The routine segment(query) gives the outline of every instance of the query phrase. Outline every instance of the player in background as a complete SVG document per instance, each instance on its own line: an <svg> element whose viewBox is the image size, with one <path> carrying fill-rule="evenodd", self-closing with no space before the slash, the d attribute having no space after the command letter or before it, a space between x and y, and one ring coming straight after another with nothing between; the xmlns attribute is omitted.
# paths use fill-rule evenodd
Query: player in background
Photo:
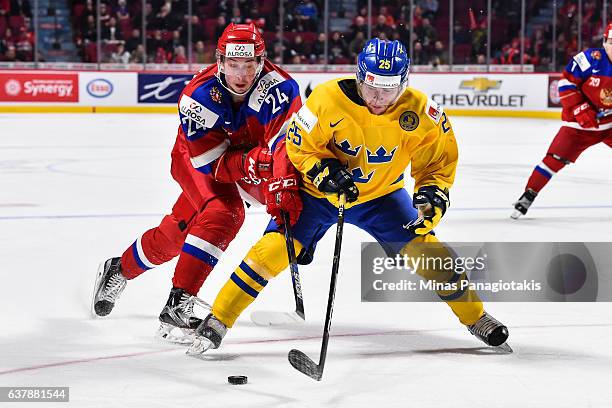
<svg viewBox="0 0 612 408"><path fill-rule="evenodd" d="M511 216L515 220L526 213L538 194L551 179L557 173L567 165L575 162L582 152L592 146L602 142L612 148L612 77L612 23L609 23L603 35L603 48L590 48L575 55L563 71L563 78L559 83L559 91L562 107L562 125L552 142L542 162L536 166L528 180L524 193L514 205L515 209Z"/></svg>
<svg viewBox="0 0 612 408"><path fill-rule="evenodd" d="M227 27L218 41L216 53L217 63L197 73L182 92L178 104L180 123L172 155L171 174L183 189L170 213L163 218L159 226L144 232L120 257L108 259L97 275L92 308L93 314L104 317L110 313L128 281L148 270L179 256L168 300L159 317L161 323L159 335L174 341L187 340L201 320L194 316L193 308L199 289L241 227L245 214L243 199L248 202L265 204L267 211L280 223L280 210L288 212L293 223L297 220L302 205L298 191L299 174L287 157L284 137L289 118L302 106L298 85L289 75L266 59L264 40L254 24L231 24ZM179 328L179 338L171 335L173 328Z"/></svg>
<svg viewBox="0 0 612 408"><path fill-rule="evenodd" d="M302 174L303 184L301 190L303 210L293 230L298 261L303 264L311 262L316 244L337 220L338 194L345 194L348 202L344 215L346 221L370 233L391 256L398 253L417 256L421 253L413 243L431 243L439 248L443 246L432 233L449 206L449 190L454 180L458 156L458 149L451 124L439 105L418 90L407 88L409 64L405 48L398 40L392 42L372 39L358 56L358 68L356 77L331 80L316 87L304 105L294 117L287 132L287 151L292 162ZM210 314L196 330L196 338L187 353L198 354L219 346L226 333L246 307L252 303L269 281L289 266L284 238L275 222L270 222L266 233L251 249L217 296ZM458 284L456 291L438 292L462 323L474 334L488 345L501 346L508 337L507 328L484 311L482 302L472 290L462 290ZM453 271L422 270L420 274L429 279L435 278L439 282L457 282L468 278ZM416 190L412 200L404 185L404 172L410 164ZM429 208L421 216L413 206ZM450 256L446 248L441 248L443 255Z"/></svg>

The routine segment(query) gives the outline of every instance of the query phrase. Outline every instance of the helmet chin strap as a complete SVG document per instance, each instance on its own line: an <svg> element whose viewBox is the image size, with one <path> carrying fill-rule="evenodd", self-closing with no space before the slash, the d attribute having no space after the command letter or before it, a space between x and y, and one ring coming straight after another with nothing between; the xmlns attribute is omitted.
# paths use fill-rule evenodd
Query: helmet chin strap
<svg viewBox="0 0 612 408"><path fill-rule="evenodd" d="M256 82L263 68L264 64L265 57L261 57L261 60L257 68L254 79L251 84L245 92L239 93L235 91L226 83L224 71L221 66L221 62L220 58L217 58L217 68L218 66L217 72L215 75L223 87L227 90L233 95L236 96L241 97L245 95L252 89Z"/></svg>

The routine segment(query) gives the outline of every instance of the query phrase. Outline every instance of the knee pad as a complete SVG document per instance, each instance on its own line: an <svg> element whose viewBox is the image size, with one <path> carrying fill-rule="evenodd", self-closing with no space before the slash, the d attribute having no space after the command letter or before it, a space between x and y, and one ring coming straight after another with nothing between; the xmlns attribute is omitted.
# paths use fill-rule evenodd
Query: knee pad
<svg viewBox="0 0 612 408"><path fill-rule="evenodd" d="M250 266L258 273L267 279L274 277L287 268L289 263L286 247L285 237L281 233L275 232L271 232L264 235L251 249L245 258L245 262ZM294 240L295 253L300 253L302 246L298 241Z"/></svg>

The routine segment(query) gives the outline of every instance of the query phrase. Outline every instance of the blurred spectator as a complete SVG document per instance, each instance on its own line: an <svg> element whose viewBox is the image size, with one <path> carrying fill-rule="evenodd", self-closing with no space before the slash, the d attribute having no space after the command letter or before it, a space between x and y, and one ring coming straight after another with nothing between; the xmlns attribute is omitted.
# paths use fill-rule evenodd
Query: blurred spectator
<svg viewBox="0 0 612 408"><path fill-rule="evenodd" d="M363 37L367 36L368 26L367 28L366 19L362 16L356 16L354 22L350 27L350 33L351 31L350 38L352 39L356 38L356 37L358 33L361 33L365 36Z"/></svg>
<svg viewBox="0 0 612 408"><path fill-rule="evenodd" d="M229 14L232 7L233 7L234 1L232 0L218 0L217 3L217 10L219 14L219 15L223 15L225 16ZM210 0L204 0L207 2Z"/></svg>
<svg viewBox="0 0 612 408"><path fill-rule="evenodd" d="M30 2L27 0L10 0L10 14L16 16L22 15L26 17L31 18L32 14Z"/></svg>
<svg viewBox="0 0 612 408"><path fill-rule="evenodd" d="M172 63L179 64L185 64L188 62L187 58L185 54L185 47L181 45L181 46L176 47L174 50L174 55L172 61Z"/></svg>
<svg viewBox="0 0 612 408"><path fill-rule="evenodd" d="M142 44L138 44L135 50L131 52L130 53L130 57L129 62L132 63L143 63L145 62L145 58L144 45Z"/></svg>
<svg viewBox="0 0 612 408"><path fill-rule="evenodd" d="M101 27L101 39L108 42L113 43L118 42L123 40L122 36L121 31L117 26L116 19L112 16L108 21L108 25Z"/></svg>
<svg viewBox="0 0 612 408"><path fill-rule="evenodd" d="M173 52L177 47L182 46L184 45L181 40L181 32L177 30L176 30L172 32L172 38L166 43L166 47L165 47L168 52Z"/></svg>
<svg viewBox="0 0 612 408"><path fill-rule="evenodd" d="M146 30L154 30L155 19L155 15L153 7L151 3L147 2L145 5L145 17L146 27L145 25ZM134 27L142 28L142 13L137 13L134 18Z"/></svg>
<svg viewBox="0 0 612 408"><path fill-rule="evenodd" d="M503 46L500 61L501 64L520 64L520 43L518 39L514 39L510 45L507 44Z"/></svg>
<svg viewBox="0 0 612 408"><path fill-rule="evenodd" d="M443 65L447 65L449 61L448 56L448 51L442 42L438 40L434 44L434 48L432 54L431 61L432 65L436 66Z"/></svg>
<svg viewBox="0 0 612 408"><path fill-rule="evenodd" d="M193 62L199 65L203 65L212 63L215 61L214 57L214 53L205 49L204 41L196 42L194 51L192 54Z"/></svg>
<svg viewBox="0 0 612 408"><path fill-rule="evenodd" d="M8 49L8 48L12 46L13 47L15 46L15 42L13 36L11 28L7 28L4 33L1 33L4 35L0 35L0 54L1 54L5 53Z"/></svg>
<svg viewBox="0 0 612 408"><path fill-rule="evenodd" d="M423 18L421 26L414 31L416 32L418 41L423 43L423 47L427 48L431 47L437 38L437 33L435 28L431 24L429 18Z"/></svg>
<svg viewBox="0 0 612 408"><path fill-rule="evenodd" d="M295 56L299 56L300 62L303 58L305 61L308 54L308 50L306 45L303 40L302 36L298 34L294 38L293 42L288 45L289 53L291 60L295 60Z"/></svg>
<svg viewBox="0 0 612 408"><path fill-rule="evenodd" d="M116 50L113 52L111 54L110 62L115 63L127 64L129 62L130 58L130 54L125 48L123 44L118 44Z"/></svg>
<svg viewBox="0 0 612 408"><path fill-rule="evenodd" d="M385 24L393 29L395 25L395 20L391 13L388 11L388 7L386 6L381 6L379 10L379 15L381 15L385 16ZM388 34L387 32L388 36L390 36L389 32Z"/></svg>
<svg viewBox="0 0 612 408"><path fill-rule="evenodd" d="M134 30L133 28L131 35L125 42L125 47L127 51L131 53L137 48L139 44L142 44L143 40L139 29L135 28Z"/></svg>
<svg viewBox="0 0 612 408"><path fill-rule="evenodd" d="M381 38L379 34L384 33L385 37L385 38L389 38L390 35L392 30L393 30L391 26L387 25L387 19L385 15L380 14L377 18L377 23L372 28L372 32L373 36Z"/></svg>
<svg viewBox="0 0 612 408"><path fill-rule="evenodd" d="M17 39L15 44L16 52L17 59L23 61L33 61L33 41L32 36L23 26Z"/></svg>
<svg viewBox="0 0 612 408"><path fill-rule="evenodd" d="M100 8L99 6L100 14L100 23L103 27L104 26L108 24L111 17L109 13L108 7L106 3L100 3Z"/></svg>
<svg viewBox="0 0 612 408"><path fill-rule="evenodd" d="M163 30L172 31L177 29L181 26L181 22L182 16L175 14L171 13L171 8L170 3L164 3L159 12L155 16L151 24L151 28L159 30Z"/></svg>
<svg viewBox="0 0 612 408"><path fill-rule="evenodd" d="M156 30L153 35L153 38L147 40L147 49L148 59L153 60L157 59L159 50L162 50L163 53L165 53L166 43L163 39L161 30Z"/></svg>
<svg viewBox="0 0 612 408"><path fill-rule="evenodd" d="M439 6L438 0L418 0L417 4L423 11L422 13L423 17L429 18L431 20L435 19Z"/></svg>
<svg viewBox="0 0 612 408"><path fill-rule="evenodd" d="M348 51L351 61L356 61L357 55L361 52L364 47L366 42L364 32L358 31L355 37L350 42L348 46Z"/></svg>
<svg viewBox="0 0 612 408"><path fill-rule="evenodd" d="M130 15L129 10L127 6L126 0L119 0L117 8L116 15L117 20L121 21L130 20Z"/></svg>
<svg viewBox="0 0 612 408"><path fill-rule="evenodd" d="M283 37L282 42L280 33L276 32L275 37L273 41L267 44L267 51L270 58L274 61L279 64L283 63L291 58L288 41Z"/></svg>
<svg viewBox="0 0 612 408"><path fill-rule="evenodd" d="M96 16L96 12L94 6L93 0L87 0L85 6L85 8L81 17L86 20L90 15L95 17Z"/></svg>
<svg viewBox="0 0 612 408"><path fill-rule="evenodd" d="M217 17L217 18L215 30L215 42L220 38L223 32L227 25L226 19L224 15L221 15Z"/></svg>
<svg viewBox="0 0 612 408"><path fill-rule="evenodd" d="M483 54L478 54L476 57L476 64L481 65L487 64L486 63L486 56Z"/></svg>
<svg viewBox="0 0 612 408"><path fill-rule="evenodd" d="M200 20L198 16L194 14L191 18L192 42L192 43L196 43L200 41L203 42L205 39L205 35L204 30L201 24L200 25ZM188 44L188 29L186 28L181 31L181 39L183 44Z"/></svg>
<svg viewBox="0 0 612 408"><path fill-rule="evenodd" d="M469 43L469 39L466 31L460 23L456 23L453 28L453 40L454 44L461 45Z"/></svg>
<svg viewBox="0 0 612 408"><path fill-rule="evenodd" d="M230 22L232 22L236 24L241 24L245 22L245 20L239 7L233 7L232 12L232 18L231 16Z"/></svg>
<svg viewBox="0 0 612 408"><path fill-rule="evenodd" d="M155 51L153 61L157 64L164 64L168 63L168 58L165 49L162 47L158 47Z"/></svg>
<svg viewBox="0 0 612 408"><path fill-rule="evenodd" d="M311 61L316 64L324 58L325 47L326 35L324 32L320 32L312 48L311 55Z"/></svg>
<svg viewBox="0 0 612 408"><path fill-rule="evenodd" d="M423 46L422 42L415 42L413 48L413 55L411 63L413 65L429 65L429 55Z"/></svg>
<svg viewBox="0 0 612 408"><path fill-rule="evenodd" d="M7 50L4 57L4 61L7 62L14 62L18 61L16 53L16 49L15 46L11 45L10 45Z"/></svg>
<svg viewBox="0 0 612 408"><path fill-rule="evenodd" d="M4 16L9 14L10 10L10 0L0 0L0 16Z"/></svg>
<svg viewBox="0 0 612 408"><path fill-rule="evenodd" d="M342 36L340 32L335 31L329 41L328 50L330 63L337 64L347 63L345 55L346 57L348 50L347 45Z"/></svg>
<svg viewBox="0 0 612 408"><path fill-rule="evenodd" d="M298 5L295 9L296 18L303 29L297 31L317 31L318 25L318 12L316 4L312 1L308 0L307 1Z"/></svg>
<svg viewBox="0 0 612 408"><path fill-rule="evenodd" d="M81 38L85 43L90 42L97 42L97 30L95 18L93 15L88 15L86 19L85 26L81 30Z"/></svg>

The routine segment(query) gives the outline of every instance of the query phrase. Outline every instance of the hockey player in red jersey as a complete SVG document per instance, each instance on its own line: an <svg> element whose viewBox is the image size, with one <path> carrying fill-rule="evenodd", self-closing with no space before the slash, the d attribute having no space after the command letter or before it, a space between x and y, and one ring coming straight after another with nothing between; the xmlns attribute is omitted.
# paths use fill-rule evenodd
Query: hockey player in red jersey
<svg viewBox="0 0 612 408"><path fill-rule="evenodd" d="M582 152L592 146L602 142L612 148L612 87L612 22L603 33L603 48L590 48L574 56L563 72L563 78L559 83L559 91L562 107L562 126L553 140L542 162L536 166L529 179L524 193L514 205L515 209L511 216L515 219L526 213L537 195L556 173L569 164L575 162Z"/></svg>
<svg viewBox="0 0 612 408"><path fill-rule="evenodd" d="M280 211L288 212L292 223L298 218L302 205L298 191L299 175L287 157L284 138L286 123L301 106L298 84L287 73L266 60L264 40L254 25L231 23L219 38L216 52L217 63L197 73L182 92L178 105L180 120L177 137L172 153L171 174L183 189L170 214L163 218L159 226L144 232L120 257L108 259L98 272L92 304L92 312L97 316L107 316L128 282L148 270L179 256L172 282L173 286L166 305L159 316L161 337L178 341L186 341L200 322L193 313L199 289L241 227L245 214L243 201L265 204L268 213L280 223ZM177 327L181 336L170 334Z"/></svg>

